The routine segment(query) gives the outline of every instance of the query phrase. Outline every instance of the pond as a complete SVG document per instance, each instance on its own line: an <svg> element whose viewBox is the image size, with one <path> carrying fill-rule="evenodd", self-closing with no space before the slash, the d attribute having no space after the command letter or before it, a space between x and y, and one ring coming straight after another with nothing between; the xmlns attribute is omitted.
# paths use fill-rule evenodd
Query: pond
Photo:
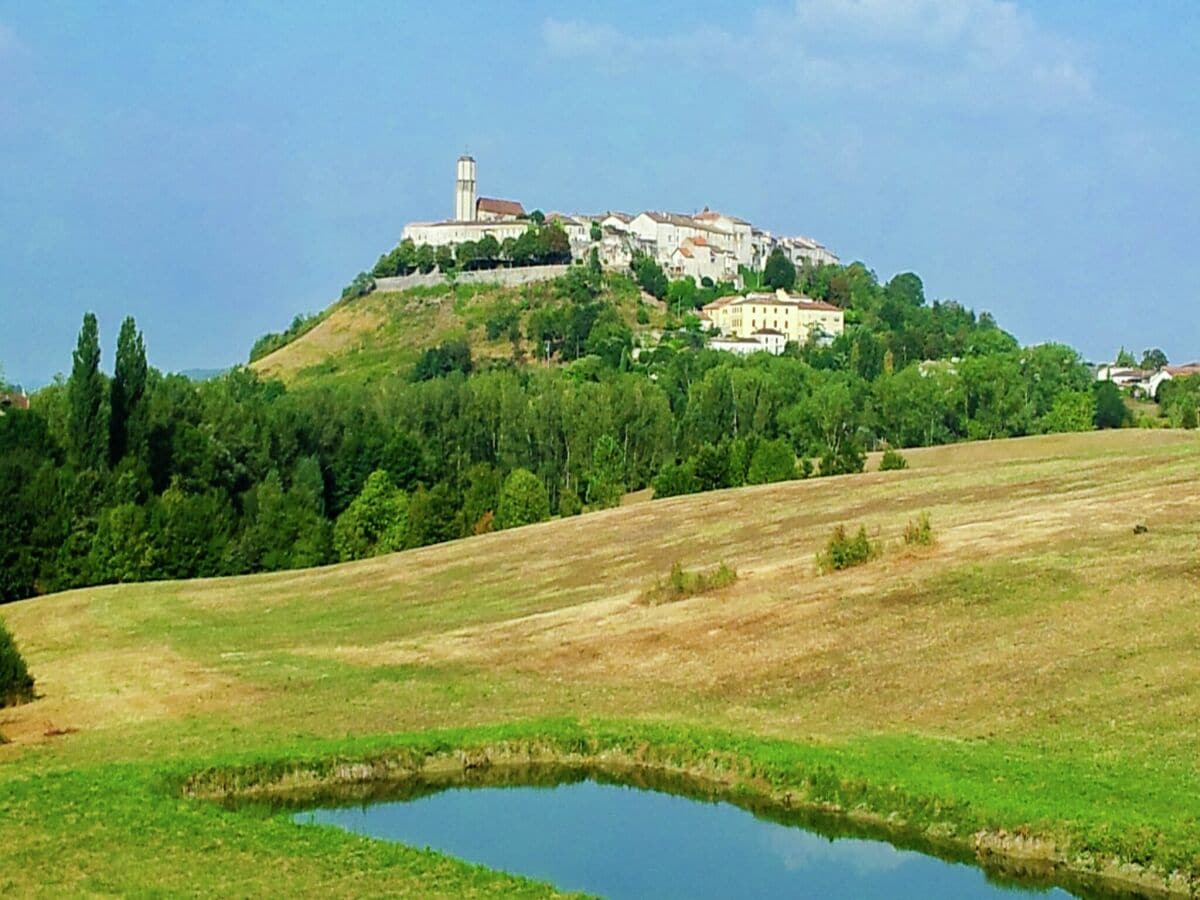
<svg viewBox="0 0 1200 900"><path fill-rule="evenodd" d="M1070 897L1065 891L992 883L981 869L898 848L883 841L851 837L830 838L810 830L761 818L736 806L588 779L545 787L452 787L407 800L304 811L295 816L297 822L336 826L361 835L432 849L475 863L549 882L559 888L615 898L798 897L911 898Z"/></svg>

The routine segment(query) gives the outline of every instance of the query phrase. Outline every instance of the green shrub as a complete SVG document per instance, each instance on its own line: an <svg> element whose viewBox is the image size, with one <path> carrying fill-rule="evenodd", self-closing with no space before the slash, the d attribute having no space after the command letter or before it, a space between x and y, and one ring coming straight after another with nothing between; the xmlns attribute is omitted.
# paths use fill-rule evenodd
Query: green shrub
<svg viewBox="0 0 1200 900"><path fill-rule="evenodd" d="M582 502L577 491L571 487L566 487L560 492L559 501L559 512L560 516L565 517L575 516L581 514L583 510Z"/></svg>
<svg viewBox="0 0 1200 900"><path fill-rule="evenodd" d="M544 483L535 475L526 469L518 468L509 473L502 487L495 516L497 527L501 529L511 528L544 521L550 518L549 497Z"/></svg>
<svg viewBox="0 0 1200 900"><path fill-rule="evenodd" d="M824 572L838 571L863 564L878 556L878 548L868 537L865 526L861 526L853 537L848 536L845 526L839 524L833 531L825 551L819 554L817 559L819 569Z"/></svg>
<svg viewBox="0 0 1200 900"><path fill-rule="evenodd" d="M935 542L930 517L927 512L923 512L914 520L909 520L904 531L904 543L908 546L930 546Z"/></svg>
<svg viewBox="0 0 1200 900"><path fill-rule="evenodd" d="M737 580L736 570L724 563L708 571L691 571L683 569L680 563L675 562L668 577L657 581L644 591L640 598L641 602L648 605L656 605L680 600L717 590L733 583Z"/></svg>
<svg viewBox="0 0 1200 900"><path fill-rule="evenodd" d="M0 708L25 702L33 699L34 680L29 673L24 660L16 646L12 636L0 622Z"/></svg>
<svg viewBox="0 0 1200 900"><path fill-rule="evenodd" d="M365 272L360 272L348 286L344 288L341 294L341 300L355 299L370 293L375 289L375 279Z"/></svg>
<svg viewBox="0 0 1200 900"><path fill-rule="evenodd" d="M908 465L907 459L900 452L889 447L884 452L881 460L880 471L890 471L907 469Z"/></svg>

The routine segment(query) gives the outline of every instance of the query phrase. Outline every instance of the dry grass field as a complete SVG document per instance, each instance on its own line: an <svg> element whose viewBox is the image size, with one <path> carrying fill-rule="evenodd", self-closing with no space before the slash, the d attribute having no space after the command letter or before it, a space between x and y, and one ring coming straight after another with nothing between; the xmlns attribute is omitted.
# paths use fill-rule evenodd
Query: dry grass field
<svg viewBox="0 0 1200 900"><path fill-rule="evenodd" d="M508 891L517 885L416 851L386 850L349 836L302 837L286 826L201 811L176 796L151 803L148 792L167 797L164 771L186 771L243 754L346 752L357 741L442 728L470 728L554 718L701 729L812 748L844 776L971 808L990 822L1164 866L1200 863L1200 438L1180 431L1124 431L1054 436L907 451L909 470L779 484L650 502L325 569L232 579L106 587L41 598L0 608L38 680L39 701L1 712L0 891L237 891L322 885L325 893ZM677 561L690 568L732 564L739 579L718 591L655 607L637 603L638 595ZM837 523L865 527L885 548L879 560L843 572L819 576L814 558ZM937 541L932 547L904 548L903 526L923 511L930 513ZM338 869L347 854L363 854L362 872Z"/></svg>

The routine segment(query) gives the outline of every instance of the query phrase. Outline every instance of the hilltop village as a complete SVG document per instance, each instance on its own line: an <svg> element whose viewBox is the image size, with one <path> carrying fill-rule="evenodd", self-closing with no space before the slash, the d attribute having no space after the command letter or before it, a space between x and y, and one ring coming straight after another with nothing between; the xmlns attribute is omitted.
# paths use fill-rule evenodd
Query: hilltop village
<svg viewBox="0 0 1200 900"><path fill-rule="evenodd" d="M583 262L593 255L603 268L627 269L640 258L653 259L670 279L690 278L699 287L725 284L744 289L743 272L762 270L772 253L781 253L794 265L838 264L838 257L822 244L805 236L776 236L740 218L705 208L694 215L646 210L636 215L612 210L594 214L528 213L520 201L478 196L476 161L466 154L457 160L452 219L410 223L403 228L402 243L448 250L485 241L499 247L510 246L528 233L531 223L559 225L566 239L562 261ZM733 294L718 298L700 311L701 324L716 333L712 346L738 353L767 351L778 355L790 340L802 343L814 336L825 341L843 332L843 313L838 307L781 290L770 293Z"/></svg>

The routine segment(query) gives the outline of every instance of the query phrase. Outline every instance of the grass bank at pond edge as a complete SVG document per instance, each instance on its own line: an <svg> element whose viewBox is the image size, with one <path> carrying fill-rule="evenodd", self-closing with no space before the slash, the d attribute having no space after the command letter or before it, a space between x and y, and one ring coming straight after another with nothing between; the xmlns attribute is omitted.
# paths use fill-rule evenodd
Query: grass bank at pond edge
<svg viewBox="0 0 1200 900"><path fill-rule="evenodd" d="M1047 811L1058 808L1059 814L1024 818L1009 808L1005 789L990 778L990 755L1000 753L1009 767L1023 753L1053 794L1054 761L1040 760L1037 748L966 745L962 742L890 737L829 746L805 745L676 726L557 720L356 740L298 754L233 758L187 775L180 786L186 795L198 798L273 802L283 807L381 799L400 783L437 785L529 782L543 766L550 781L584 774L711 799L725 799L766 818L814 827L823 833L870 837L954 861L975 863L1000 880L1054 884L1096 891L1195 894L1200 858L1189 834L1152 834L1136 828L1122 831L1097 816L1086 797L1047 797ZM993 790L980 790L981 781L991 781ZM976 795L974 802L949 799Z"/></svg>

